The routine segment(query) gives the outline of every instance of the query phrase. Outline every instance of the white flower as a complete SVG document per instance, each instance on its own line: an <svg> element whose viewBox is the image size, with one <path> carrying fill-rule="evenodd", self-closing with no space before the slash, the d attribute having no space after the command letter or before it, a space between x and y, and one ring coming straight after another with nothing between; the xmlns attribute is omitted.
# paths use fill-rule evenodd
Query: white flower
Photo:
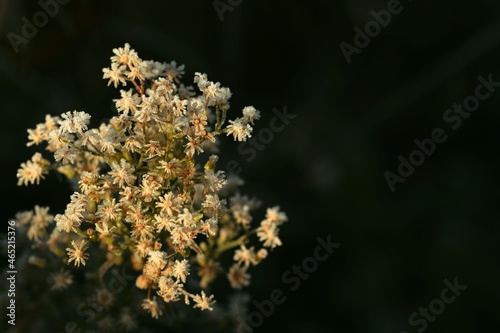
<svg viewBox="0 0 500 333"><path fill-rule="evenodd" d="M179 117L185 114L186 114L187 100L183 99L180 99L179 96L175 95L170 104L170 108L172 111L174 116Z"/></svg>
<svg viewBox="0 0 500 333"><path fill-rule="evenodd" d="M58 124L60 125L59 130L61 134L70 133L75 133L81 135L83 134L83 131L87 130L90 119L91 116L85 112L81 111L74 111L72 112L68 111L60 116L64 119L58 120Z"/></svg>
<svg viewBox="0 0 500 333"><path fill-rule="evenodd" d="M70 219L65 215L63 214L56 214L54 218L56 222L56 226L57 230L62 232L63 231L67 233L68 233L75 228L79 226L80 225L76 222Z"/></svg>
<svg viewBox="0 0 500 333"><path fill-rule="evenodd" d="M163 268L167 263L167 253L166 253L162 251L150 251L148 254L148 262L155 266L153 267Z"/></svg>
<svg viewBox="0 0 500 333"><path fill-rule="evenodd" d="M279 230L276 224L270 222L266 220L263 220L260 225L257 229L257 235L262 242L265 247L275 248L277 246L283 245L278 235Z"/></svg>
<svg viewBox="0 0 500 333"><path fill-rule="evenodd" d="M96 224L96 231L100 233L99 238L107 237L111 235L111 233L115 228L116 230L116 226L112 226L110 229L107 222L102 222L102 228L100 224Z"/></svg>
<svg viewBox="0 0 500 333"><path fill-rule="evenodd" d="M88 247L87 245L88 243L85 239L81 239L78 245L74 240L70 242L73 248L65 248L68 253L69 257L68 264L72 261L74 261L74 266L86 265L86 260L87 260L89 256L85 251Z"/></svg>
<svg viewBox="0 0 500 333"><path fill-rule="evenodd" d="M206 188L213 192L217 192L222 189L226 182L225 177L224 171L218 170L220 171L215 172L212 170L205 170L205 174Z"/></svg>
<svg viewBox="0 0 500 333"><path fill-rule="evenodd" d="M116 161L111 164L112 169L109 173L113 178L113 184L117 184L121 187L124 187L125 184L129 185L133 184L136 178L134 174L135 169L124 159L121 159L119 165Z"/></svg>
<svg viewBox="0 0 500 333"><path fill-rule="evenodd" d="M190 227L194 225L195 223L191 212L186 208L184 208L182 213L178 214L177 218L177 222L182 225L186 227Z"/></svg>
<svg viewBox="0 0 500 333"><path fill-rule="evenodd" d="M186 282L186 279L189 274L189 265L187 259L180 260L182 261L177 260L175 261L172 272L172 275L182 282Z"/></svg>
<svg viewBox="0 0 500 333"><path fill-rule="evenodd" d="M158 284L159 290L157 294L162 297L163 301L166 303L177 301L180 294L179 288L180 290L183 285L169 277L161 276L158 280Z"/></svg>
<svg viewBox="0 0 500 333"><path fill-rule="evenodd" d="M253 265L257 264L256 256L254 251L254 247L253 246L248 249L245 245L241 245L240 249L236 250L234 255L233 258L238 264L242 264L243 263L245 267L249 267L251 263Z"/></svg>
<svg viewBox="0 0 500 333"><path fill-rule="evenodd" d="M59 161L63 164L74 164L76 159L80 153L80 150L76 148L68 146L64 146L60 148L54 153L54 159L59 162Z"/></svg>
<svg viewBox="0 0 500 333"><path fill-rule="evenodd" d="M39 152L17 170L18 185L37 183L52 169L67 177L74 192L63 214L50 215L47 207L36 206L33 211L16 215L17 223L26 229L28 237L36 247L45 244L50 252L67 264L85 267L90 255L89 242L96 243L92 250L93 262L88 273L100 279L112 265L121 263L122 255L126 254L138 276L135 280L136 291L143 294L142 307L155 319L162 314L164 302L184 301L202 310L213 310L214 296L205 294L219 278L228 278L232 288L239 289L250 284L248 268L261 262L272 248L281 245L278 227L289 219L279 206L268 208L260 225L253 226L254 210L261 203L237 193L244 180L216 168L219 158L218 154L224 137L231 136L237 141L246 141L252 137L254 122L262 116L254 106L244 106L241 116L225 123L232 91L218 82L209 81L205 73L195 72L193 86L185 86L179 81L185 72L183 65L142 60L127 42L122 47L114 48L110 67L103 69L102 77L117 89L114 101L117 113L89 130L90 115L82 111L67 111L59 117L46 116L45 121L28 131L28 147L46 142L46 148L54 157L46 161ZM139 326L128 309L101 314L93 328L105 332L114 330L129 331ZM48 286L55 290L65 289L74 279L68 271L50 273ZM101 308L110 310L117 300L106 289L99 289L92 297ZM194 268L197 276L194 281L187 281ZM30 260L30 264L41 265L43 260ZM198 294L188 292L193 288L198 290ZM215 311L218 317L222 308Z"/></svg>
<svg viewBox="0 0 500 333"><path fill-rule="evenodd" d="M116 99L114 100L116 105L117 110L123 112L126 116L131 110L132 114L136 111L137 111L137 108L141 101L140 97L130 89L129 91L120 90L121 97L120 99Z"/></svg>
<svg viewBox="0 0 500 333"><path fill-rule="evenodd" d="M160 211L168 216L172 216L174 215L174 211L178 213L179 213L180 209L178 198L174 196L173 192L169 192L169 193L163 195L156 204L156 208L160 208Z"/></svg>
<svg viewBox="0 0 500 333"><path fill-rule="evenodd" d="M206 220L201 222L200 228L200 232L207 236L215 236L218 228L218 222L216 218L210 218Z"/></svg>
<svg viewBox="0 0 500 333"><path fill-rule="evenodd" d="M121 212L120 203L116 203L116 199L114 198L112 199L103 201L98 207L96 214L97 217L101 218L103 222L108 222L117 219Z"/></svg>
<svg viewBox="0 0 500 333"><path fill-rule="evenodd" d="M207 78L207 75L203 73L197 72L196 71L194 78L194 83L196 83L201 91L207 87L210 83Z"/></svg>
<svg viewBox="0 0 500 333"><path fill-rule="evenodd" d="M29 183L33 184L35 183L39 185L40 179L46 178L43 175L47 173L44 169L40 164L34 163L32 161L28 161L25 163L21 163L21 165L17 172L18 183L16 184L19 186L23 184L25 187Z"/></svg>
<svg viewBox="0 0 500 333"><path fill-rule="evenodd" d="M140 60L137 53L134 49L131 49L129 43L125 43L124 47L115 48L112 50L115 55L111 57L110 58L113 63L116 63L120 65L127 65L131 67L137 66Z"/></svg>
<svg viewBox="0 0 500 333"><path fill-rule="evenodd" d="M249 124L245 123L243 119L241 118L237 118L234 120L229 120L229 124L226 129L227 133L228 136L232 134L234 138L234 140L240 141L246 141L251 135L253 129L252 128Z"/></svg>
<svg viewBox="0 0 500 333"><path fill-rule="evenodd" d="M226 200L224 199L220 200L218 195L206 194L204 202L203 200L202 207L204 208L204 212L210 217L216 217L220 215L220 214L224 209L225 203L226 205Z"/></svg>
<svg viewBox="0 0 500 333"><path fill-rule="evenodd" d="M280 207L278 206L274 206L276 207L269 208L267 209L266 214L266 220L277 225L279 225L287 221L288 219L285 213L280 211Z"/></svg>
<svg viewBox="0 0 500 333"><path fill-rule="evenodd" d="M215 82L209 82L202 90L208 106L212 106L216 105L227 104L231 96L231 93L229 89L225 87L221 87L219 82L213 83Z"/></svg>
<svg viewBox="0 0 500 333"><path fill-rule="evenodd" d="M185 65L181 65L177 66L177 64L175 61L171 61L170 65L169 63L164 65L165 67L163 73L165 76L177 82L179 82L180 78L185 74Z"/></svg>
<svg viewBox="0 0 500 333"><path fill-rule="evenodd" d="M187 136L188 140L188 141L185 145L185 154L191 157L196 153L200 154L201 153L204 151L200 143L196 138L192 138L191 136Z"/></svg>
<svg viewBox="0 0 500 333"><path fill-rule="evenodd" d="M245 121L253 124L254 122L254 120L256 120L260 119L260 112L257 110L252 106L248 106L244 108L243 109L243 117Z"/></svg>
<svg viewBox="0 0 500 333"><path fill-rule="evenodd" d="M112 63L111 65L111 69L107 68L103 68L103 79L109 79L108 83L108 87L112 83L116 89L120 83L124 86L126 85L125 75L125 71L126 67L124 65L120 65L117 63Z"/></svg>
<svg viewBox="0 0 500 333"><path fill-rule="evenodd" d="M213 301L213 295L210 295L208 298L203 290L200 295L196 295L193 299L195 303L194 308L199 308L202 310L207 310L211 311L213 310L212 306L215 301Z"/></svg>
<svg viewBox="0 0 500 333"><path fill-rule="evenodd" d="M28 147L32 145L37 145L48 139L48 131L45 125L46 124L38 124L35 129L28 129L27 131L29 135L28 136L29 141L27 144Z"/></svg>

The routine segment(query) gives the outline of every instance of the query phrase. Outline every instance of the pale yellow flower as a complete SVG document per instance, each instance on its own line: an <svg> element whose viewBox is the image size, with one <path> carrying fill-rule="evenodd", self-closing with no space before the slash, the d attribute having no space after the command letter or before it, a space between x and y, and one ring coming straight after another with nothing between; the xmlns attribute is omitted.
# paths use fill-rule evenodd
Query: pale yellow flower
<svg viewBox="0 0 500 333"><path fill-rule="evenodd" d="M228 279L230 282L232 288L236 289L240 289L244 286L248 286L250 283L250 275L246 272L247 268L246 267L242 267L237 264L233 264L230 269L227 275Z"/></svg>
<svg viewBox="0 0 500 333"><path fill-rule="evenodd" d="M80 266L81 263L84 267L86 264L86 260L88 260L89 256L90 255L84 251L88 248L87 244L89 243L85 240L81 239L78 245L74 240L72 241L71 242L72 248L65 248L68 253L69 257L68 264L73 261L75 266Z"/></svg>
<svg viewBox="0 0 500 333"><path fill-rule="evenodd" d="M73 283L73 278L72 274L68 271L63 269L60 269L59 271L51 273L48 278L49 282L50 284L51 282L51 290L57 290L59 291L65 289L70 285Z"/></svg>
<svg viewBox="0 0 500 333"><path fill-rule="evenodd" d="M196 295L193 299L195 303L194 308L199 308L202 310L207 310L211 311L213 310L212 306L215 301L213 301L213 295L211 295L207 297L204 291L203 292L202 290L200 295Z"/></svg>

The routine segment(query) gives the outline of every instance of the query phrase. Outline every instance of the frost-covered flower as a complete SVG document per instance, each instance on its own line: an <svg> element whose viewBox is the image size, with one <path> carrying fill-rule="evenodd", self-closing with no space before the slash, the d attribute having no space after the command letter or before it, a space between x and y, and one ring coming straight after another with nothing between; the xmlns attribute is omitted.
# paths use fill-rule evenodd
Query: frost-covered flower
<svg viewBox="0 0 500 333"><path fill-rule="evenodd" d="M234 260L239 264L244 264L245 267L249 267L251 264L253 265L257 264L256 256L254 251L254 247L247 248L245 245L241 245L240 249L237 249L234 254L233 259Z"/></svg>
<svg viewBox="0 0 500 333"><path fill-rule="evenodd" d="M288 219L285 213L281 211L279 206L274 206L276 207L269 208L267 209L266 214L266 220L272 223L279 225L287 221Z"/></svg>
<svg viewBox="0 0 500 333"><path fill-rule="evenodd" d="M260 112L257 110L252 106L246 106L248 107L244 107L242 111L243 113L243 119L247 122L253 124L255 120L261 119L260 118Z"/></svg>
<svg viewBox="0 0 500 333"><path fill-rule="evenodd" d="M194 306L195 308L199 308L202 310L213 310L212 304L216 301L213 301L213 295L211 295L207 297L204 291L202 291L200 295L196 295L193 299L196 304Z"/></svg>
<svg viewBox="0 0 500 333"><path fill-rule="evenodd" d="M89 256L89 254L85 252L88 247L88 241L81 239L79 243L78 244L74 241L75 240L71 241L72 248L66 248L67 253L68 251L69 258L68 263L74 261L74 265L79 267L81 263L84 267L86 264L86 260L88 260Z"/></svg>
<svg viewBox="0 0 500 333"><path fill-rule="evenodd" d="M234 139L234 140L240 141L245 141L249 138L251 137L252 129L253 131L252 127L241 118L237 118L234 120L229 120L230 125L227 126L227 135L233 135Z"/></svg>
<svg viewBox="0 0 500 333"><path fill-rule="evenodd" d="M264 246L272 248L282 245L282 243L278 235L279 230L276 224L273 223L266 220L263 220L257 230L257 235L260 241L262 241Z"/></svg>
<svg viewBox="0 0 500 333"><path fill-rule="evenodd" d="M184 260L176 260L173 267L172 271L172 275L182 282L186 282L186 279L189 274L189 265L187 259L182 259Z"/></svg>
<svg viewBox="0 0 500 333"><path fill-rule="evenodd" d="M21 163L21 167L18 169L17 173L18 181L18 185L28 185L28 183L35 184L39 184L40 180L45 178L45 176L48 172L47 168L43 168L45 167L39 163L36 163L32 161L28 161L25 163Z"/></svg>
<svg viewBox="0 0 500 333"><path fill-rule="evenodd" d="M96 128L89 128L91 115L83 111L67 111L58 116L46 115L44 121L28 131L28 146L46 145L46 151L53 156L48 160L37 152L17 170L18 185L38 184L51 169L62 175L71 184L73 193L64 211L51 215L48 207L35 206L33 210L16 214L17 224L27 230L26 235L37 250L50 250L50 259L30 260L37 267L54 268L54 259L83 268L85 273L77 277L85 284L80 290L94 292L84 300L101 312L88 331L130 331L140 326L129 308L117 308L128 300L142 299L142 308L157 320L163 314L163 304L181 300L195 308L213 311L219 319L224 307L214 306L216 296L206 294L217 279L222 279L234 289L242 289L250 284L250 271L268 256L268 250L280 246L279 227L289 219L279 206L268 208L260 224L254 222L259 201L240 194L245 181L218 166L221 149L219 136L230 136L241 142L250 139L255 125L261 113L252 106L245 106L239 116L231 116L230 104L231 90L219 82L210 81L205 73L196 71L189 86L182 82L185 68L174 61L168 62L141 59L136 51L127 43L112 50L110 67L103 69L102 78L117 90L114 102L117 113L104 120ZM63 290L76 281L68 270L57 270L48 275L51 290ZM126 282L116 276L115 267L121 267L130 274L135 285L116 294L102 286L117 287L118 282ZM233 261L228 264L222 259L231 253Z"/></svg>
<svg viewBox="0 0 500 333"><path fill-rule="evenodd" d="M118 185L120 187L124 187L124 185L131 185L135 181L136 177L134 174L135 169L123 158L120 161L120 163L114 162L111 165L112 169L108 174L113 177L113 183Z"/></svg>
<svg viewBox="0 0 500 333"><path fill-rule="evenodd" d="M74 111L72 112L68 111L68 112L61 114L61 118L58 122L59 126L59 130L61 134L71 133L75 133L81 135L83 134L83 131L87 130L90 119L91 116L87 113L82 111Z"/></svg>
<svg viewBox="0 0 500 333"><path fill-rule="evenodd" d="M156 299L156 296L153 296L153 300L148 298L144 299L142 304L142 308L148 312L149 312L152 317L157 319L161 314L162 316L162 310Z"/></svg>
<svg viewBox="0 0 500 333"><path fill-rule="evenodd" d="M124 65L120 65L117 63L112 63L111 65L111 69L107 68L103 68L103 78L109 80L108 82L108 86L112 84L116 88L117 88L119 84L126 85L125 67Z"/></svg>

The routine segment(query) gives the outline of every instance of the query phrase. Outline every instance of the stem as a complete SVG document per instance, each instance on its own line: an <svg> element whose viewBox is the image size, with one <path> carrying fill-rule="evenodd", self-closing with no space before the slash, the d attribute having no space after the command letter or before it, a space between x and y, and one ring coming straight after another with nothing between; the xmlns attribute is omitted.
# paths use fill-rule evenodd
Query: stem
<svg viewBox="0 0 500 333"><path fill-rule="evenodd" d="M230 249L244 244L244 242L247 238L253 231L246 233L235 240L226 243L222 246L217 249L214 254L214 258L216 259L224 252Z"/></svg>

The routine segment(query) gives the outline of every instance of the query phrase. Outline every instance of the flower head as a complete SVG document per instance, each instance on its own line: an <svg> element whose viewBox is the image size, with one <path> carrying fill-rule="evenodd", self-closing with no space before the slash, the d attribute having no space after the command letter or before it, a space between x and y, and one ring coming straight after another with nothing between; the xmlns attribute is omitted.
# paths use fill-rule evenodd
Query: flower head
<svg viewBox="0 0 500 333"><path fill-rule="evenodd" d="M207 297L204 291L203 292L202 290L200 295L196 295L193 299L195 303L194 308L199 308L202 310L209 310L209 311L213 310L212 306L215 301L213 301L213 295L211 295Z"/></svg>
<svg viewBox="0 0 500 333"><path fill-rule="evenodd" d="M44 121L28 131L28 146L46 144L46 150L53 155L50 161L37 152L17 170L18 185L38 184L51 169L65 176L72 188L73 193L64 211L52 217L47 207L35 206L34 210L16 215L16 222L27 230L27 238L39 248L45 247L54 255L75 266L85 266L85 281L101 286L110 275L110 267L117 266L134 269L135 291L141 293L142 308L155 319L162 315L163 304L181 300L201 310L214 310L215 296L205 294L216 285L215 279L222 279L234 289L240 289L250 284L250 270L268 256L268 250L280 246L279 227L289 219L279 206L268 208L260 224L255 224L255 210L261 202L239 194L245 180L217 167L221 151L220 136L232 136L235 141L243 142L252 137L254 123L260 118L260 112L253 106L244 106L239 117L230 115L231 90L219 82L210 81L205 73L196 72L191 86L180 82L185 73L184 64L141 59L135 50L126 43L112 50L110 66L103 69L102 78L117 90L114 102L117 113L94 128L89 128L91 115L83 111L67 111L58 116L47 115ZM130 310L110 309L114 306L135 298L128 288L121 293L113 294L102 287L87 299L104 311L92 325L99 331L133 330L139 326ZM49 275L51 290L63 290L74 282L70 271L62 270ZM92 265L87 265L89 242L97 243L92 252ZM32 259L30 263L51 268L50 261ZM221 258L227 258L227 252L232 253L233 261L228 264ZM224 307L216 307L217 317Z"/></svg>
<svg viewBox="0 0 500 333"><path fill-rule="evenodd" d="M84 267L86 264L86 260L88 260L89 254L84 251L88 248L88 242L82 238L78 244L74 241L75 240L71 241L72 248L66 248L67 253L68 251L69 258L68 263L74 261L74 265L79 267L81 263Z"/></svg>
<svg viewBox="0 0 500 333"><path fill-rule="evenodd" d="M67 287L73 283L73 278L72 274L68 271L63 269L60 269L59 271L51 273L48 278L48 279L51 284L51 290L55 290L60 291L67 288Z"/></svg>

